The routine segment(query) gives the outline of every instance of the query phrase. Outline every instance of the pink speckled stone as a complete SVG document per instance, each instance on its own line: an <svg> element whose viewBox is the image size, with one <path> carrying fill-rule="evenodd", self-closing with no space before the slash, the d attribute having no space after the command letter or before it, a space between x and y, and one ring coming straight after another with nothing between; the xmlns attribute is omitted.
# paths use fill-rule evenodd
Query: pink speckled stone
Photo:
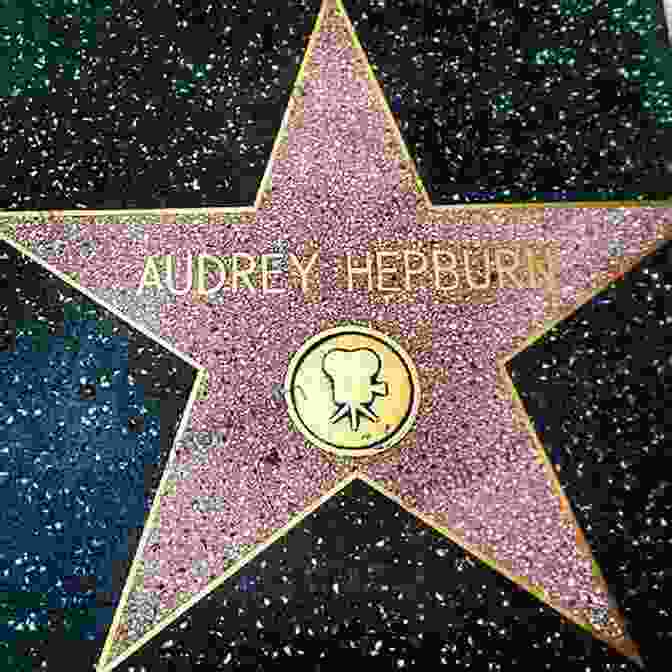
<svg viewBox="0 0 672 672"><path fill-rule="evenodd" d="M376 328L404 335L421 379L424 403L415 428L396 451L361 465L361 473L397 494L407 506L453 529L469 543L491 546L495 559L553 594L561 594L563 605L607 606L607 595L594 591L590 560L578 553L574 527L566 522L529 434L515 422L511 402L499 392L497 364L544 321L549 298L545 289L498 290L494 304L439 304L430 291L417 291L414 303L382 303L361 290L349 294L337 287L336 262L348 252L361 252L376 240L548 241L558 243L561 298L565 309L573 304L577 291L589 289L596 276L609 272L609 241L623 242L626 255L640 255L662 221L659 208L624 209L620 220L612 223L614 208L434 208L415 192L402 187L401 157L390 158L383 138L392 121L375 102L378 92L367 79L355 75L350 45L327 20L312 52L306 75L302 125L291 125L286 154L273 160L271 200L240 224L180 225L165 221L147 227L144 241L134 242L92 223L82 225L83 235L98 242L96 256L84 260L70 243L58 268L80 271L84 287L137 287L146 255L199 253L268 252L275 240L286 239L292 252L313 241L320 249L320 302L308 301L298 288L273 296L242 289L215 306L184 295L160 307L160 336L208 369L209 395L193 405L189 426L192 431L221 431L226 442L203 463L195 463L187 450L177 450L170 468L171 491L162 497L157 532L138 559L155 570L144 575L144 588L159 593L163 615L177 604L178 595L194 596L208 584L209 577L195 572L195 561L207 559L210 578L226 571L231 544L254 544L290 522L290 510L299 511L312 504L350 472L290 430L285 411L271 400L272 385L283 382L290 357L306 340L324 328L348 320L369 320ZM205 496L220 496L225 506L210 512L195 512L191 502ZM275 446L283 459L278 467L260 466L263 458ZM38 231L25 229L19 237L37 240Z"/></svg>

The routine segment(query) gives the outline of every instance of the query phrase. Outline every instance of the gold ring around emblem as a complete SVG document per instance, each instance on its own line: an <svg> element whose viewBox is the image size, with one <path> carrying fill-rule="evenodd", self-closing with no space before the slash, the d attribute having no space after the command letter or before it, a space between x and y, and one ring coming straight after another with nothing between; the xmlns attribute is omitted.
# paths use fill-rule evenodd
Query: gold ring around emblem
<svg viewBox="0 0 672 672"><path fill-rule="evenodd" d="M285 381L285 389L290 417L296 426L311 443L330 453L358 457L376 454L398 443L412 427L419 407L420 391L418 374L410 357L395 341L379 331L353 325L324 330L310 339L292 356Z"/></svg>

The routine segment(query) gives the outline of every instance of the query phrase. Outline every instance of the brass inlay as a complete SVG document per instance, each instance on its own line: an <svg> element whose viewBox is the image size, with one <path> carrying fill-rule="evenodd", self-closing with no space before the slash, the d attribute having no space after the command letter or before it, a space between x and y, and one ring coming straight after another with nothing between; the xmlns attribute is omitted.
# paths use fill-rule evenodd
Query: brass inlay
<svg viewBox="0 0 672 672"><path fill-rule="evenodd" d="M381 332L360 326L350 325L324 331L309 339L293 357L286 376L285 387L289 413L295 425L311 443L331 453L350 456L366 456L378 453L399 442L412 426L418 409L420 391L417 372L408 354L394 341Z"/></svg>

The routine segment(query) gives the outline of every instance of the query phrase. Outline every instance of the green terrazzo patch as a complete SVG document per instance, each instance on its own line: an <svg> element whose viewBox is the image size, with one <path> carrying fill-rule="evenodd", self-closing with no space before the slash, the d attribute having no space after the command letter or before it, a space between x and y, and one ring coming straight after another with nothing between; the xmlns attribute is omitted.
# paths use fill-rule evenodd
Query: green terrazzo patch
<svg viewBox="0 0 672 672"><path fill-rule="evenodd" d="M161 403L160 399L150 398L148 399L146 398L143 403L144 407L150 415L159 417L160 413Z"/></svg>
<svg viewBox="0 0 672 672"><path fill-rule="evenodd" d="M661 125L672 125L672 52L667 48L662 48L656 43L655 30L657 19L655 7L647 6L632 0L609 3L611 30L616 37L632 32L641 36L642 46L642 54L636 56L638 65L620 69L620 74L626 79L636 79L641 83L643 91L643 108L654 111L657 122ZM595 10L593 0L561 0L559 10L562 15L576 17L586 17Z"/></svg>
<svg viewBox="0 0 672 672"><path fill-rule="evenodd" d="M101 319L96 324L96 333L101 336L109 338L114 335L114 324L112 320L106 319Z"/></svg>
<svg viewBox="0 0 672 672"><path fill-rule="evenodd" d="M76 321L88 319L93 320L97 319L98 314L95 306L89 303L80 303L70 302L65 304L63 309L65 318L70 321Z"/></svg>
<svg viewBox="0 0 672 672"><path fill-rule="evenodd" d="M304 53L304 57L301 63L294 85L295 87L299 86L303 89L304 85L305 75L306 57ZM303 92L300 94L303 95Z"/></svg>
<svg viewBox="0 0 672 672"><path fill-rule="evenodd" d="M17 323L17 337L29 338L33 352L45 353L49 351L49 329L46 323L35 321L25 321Z"/></svg>
<svg viewBox="0 0 672 672"><path fill-rule="evenodd" d="M13 0L0 3L0 40L4 44L0 56L0 97L29 96L45 96L49 94L50 71L56 67L61 67L67 79L76 82L80 81L81 63L81 54L95 47L102 34L99 29L100 20L111 15L113 11L111 4L98 2L93 3L74 0ZM67 36L54 31L50 25L54 18L71 14L77 19L78 31L78 45Z"/></svg>
<svg viewBox="0 0 672 672"><path fill-rule="evenodd" d="M106 387L110 385L112 381L113 373L112 369L108 367L100 367L96 372L96 383Z"/></svg>
<svg viewBox="0 0 672 672"><path fill-rule="evenodd" d="M496 114L504 116L515 112L515 107L512 94L508 92L499 94L492 99L491 104L494 107Z"/></svg>
<svg viewBox="0 0 672 672"><path fill-rule="evenodd" d="M511 386L512 392L512 396L514 400L520 402L521 400L518 392L514 384L512 382L512 388Z"/></svg>
<svg viewBox="0 0 672 672"><path fill-rule="evenodd" d="M560 11L560 13L566 16L584 16L594 12L594 3L590 0L561 0L558 7Z"/></svg>
<svg viewBox="0 0 672 672"><path fill-rule="evenodd" d="M75 336L64 336L64 352L80 352L81 344L79 338Z"/></svg>
<svg viewBox="0 0 672 672"><path fill-rule="evenodd" d="M576 49L562 46L556 49L544 49L532 54L531 62L537 65L563 65L574 66L576 62L576 58L577 54Z"/></svg>

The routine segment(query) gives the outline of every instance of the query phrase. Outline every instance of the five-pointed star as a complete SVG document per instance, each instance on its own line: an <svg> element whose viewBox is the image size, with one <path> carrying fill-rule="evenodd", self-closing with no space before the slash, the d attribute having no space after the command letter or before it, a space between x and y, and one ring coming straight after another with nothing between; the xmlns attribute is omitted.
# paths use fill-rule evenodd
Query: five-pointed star
<svg viewBox="0 0 672 672"><path fill-rule="evenodd" d="M270 161L254 209L198 211L185 226L179 212L163 210L155 224L147 223L143 241L125 241L123 228L114 226L115 213L49 213L53 226L62 226L65 217L76 216L95 244L105 245L105 232L94 224L105 214L115 235L115 263L102 253L83 261L74 246L66 246L65 267L78 270L80 283L93 291L112 286L136 289L149 255L220 254L268 254L278 239L306 263L319 250L319 273L304 284L295 271L282 291L265 293L257 276L256 289L223 290L213 300L185 291L161 308L159 335L203 365L200 392L191 412L189 436L214 429L221 442L203 456L196 444L178 440L148 521L99 663L100 672L108 672L354 478L360 478L576 622L590 624L591 610L579 600L587 592L610 607L610 622L592 630L626 655L637 656L636 646L626 635L618 609L610 605L604 580L590 571L592 558L558 482L516 398L503 364L528 338L591 297L610 278L567 246L582 242L575 229L547 228L547 210L543 207L432 207L341 3L324 0L273 154L272 189ZM413 358L421 379L422 401L415 427L395 449L367 458L340 459L311 445L288 423L286 409L271 393L283 379L291 356L309 338L322 330L353 322L368 325L397 340ZM450 242L536 244L548 251L548 283L528 289L494 285L448 297L429 287L391 293L361 286L350 292L344 279L343 255L352 254L362 264L368 252L412 248L421 251ZM128 611L133 595L146 589L161 595L160 616L138 639L129 640ZM650 232L631 230L631 263L651 250ZM567 596L576 598L578 609L562 606Z"/></svg>

